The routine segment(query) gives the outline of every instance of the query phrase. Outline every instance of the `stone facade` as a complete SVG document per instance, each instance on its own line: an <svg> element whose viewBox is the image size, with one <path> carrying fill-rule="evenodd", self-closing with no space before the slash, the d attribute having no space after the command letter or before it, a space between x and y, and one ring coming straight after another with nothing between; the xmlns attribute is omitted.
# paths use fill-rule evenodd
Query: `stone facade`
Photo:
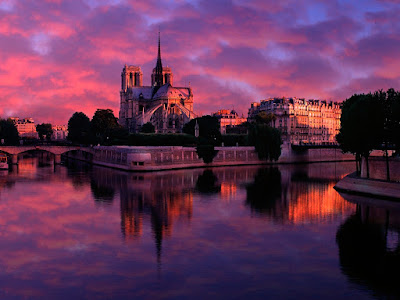
<svg viewBox="0 0 400 300"><path fill-rule="evenodd" d="M151 77L151 86L143 86L143 75L140 67L136 66L129 66L125 65L121 74L121 81L120 102L119 123L123 126L128 128L130 132L138 132L143 124L150 122L154 125L156 132L161 133L177 133L182 132L183 126L192 119L197 117L193 110L193 93L191 87L173 87L173 74L170 67L162 67L160 44L160 39L159 37L158 50L158 56L156 66L153 70Z"/></svg>
<svg viewBox="0 0 400 300"><path fill-rule="evenodd" d="M68 126L66 125L53 125L52 127L53 131L52 140L66 140L68 135Z"/></svg>
<svg viewBox="0 0 400 300"><path fill-rule="evenodd" d="M93 154L90 158L82 156L87 154L85 152L67 153L68 157L80 159L99 165L125 170L134 171L154 171L189 168L206 167L271 164L272 162L259 159L254 147L214 147L218 152L211 163L204 163L203 159L199 158L195 147L169 146L96 146L90 149ZM354 160L353 154L343 154L339 148L329 148L305 149L298 151L292 148L290 144L284 143L282 146L282 153L278 161L272 163L301 163L341 161Z"/></svg>
<svg viewBox="0 0 400 300"><path fill-rule="evenodd" d="M387 168L385 155L384 151L375 150L371 154L369 161L369 179L387 180ZM390 181L400 182L400 158L391 156L393 151L389 151L389 171ZM361 176L363 178L367 178L367 168L365 158L362 159Z"/></svg>
<svg viewBox="0 0 400 300"><path fill-rule="evenodd" d="M226 134L227 132L227 127L234 127L239 125L242 124L247 121L247 119L243 117L239 117L239 116L235 110L227 110L223 109L213 114L213 116L217 117L220 123L220 130L221 134Z"/></svg>
<svg viewBox="0 0 400 300"><path fill-rule="evenodd" d="M340 127L341 107L341 103L316 100L308 100L297 98L270 98L257 103L252 103L248 115L249 122L254 121L256 115L260 112L273 113L276 118L271 125L280 130L284 139L295 145L304 144L310 144L323 145L336 144L336 136L339 132Z"/></svg>
<svg viewBox="0 0 400 300"><path fill-rule="evenodd" d="M32 118L28 118L20 119L17 117L13 117L11 118L10 118L14 123L18 131L20 137L31 138L38 138L38 134L36 130L36 126L34 121Z"/></svg>

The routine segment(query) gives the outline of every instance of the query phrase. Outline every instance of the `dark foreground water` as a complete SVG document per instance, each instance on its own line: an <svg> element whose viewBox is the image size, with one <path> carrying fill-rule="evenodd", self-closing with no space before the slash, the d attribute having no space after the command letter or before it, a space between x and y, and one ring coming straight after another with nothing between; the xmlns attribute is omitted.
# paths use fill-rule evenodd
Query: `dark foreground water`
<svg viewBox="0 0 400 300"><path fill-rule="evenodd" d="M397 208L376 208L364 199L343 199L333 188L336 181L354 169L354 163L287 165L276 167L237 167L187 170L136 174L74 163L55 167L41 163L35 158L28 157L20 161L19 169L0 173L0 299L79 299L83 298L126 299L364 299L395 297L399 295L396 280L391 280L386 272L399 267Z"/></svg>

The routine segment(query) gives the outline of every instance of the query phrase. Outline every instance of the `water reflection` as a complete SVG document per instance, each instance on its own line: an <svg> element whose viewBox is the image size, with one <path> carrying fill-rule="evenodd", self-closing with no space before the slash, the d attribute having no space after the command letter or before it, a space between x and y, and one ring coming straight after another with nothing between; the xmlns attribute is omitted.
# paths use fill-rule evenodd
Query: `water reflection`
<svg viewBox="0 0 400 300"><path fill-rule="evenodd" d="M208 295L230 298L266 298L280 295L284 298L319 298L315 291L331 290L338 297L336 285L342 286L347 293L345 276L340 274L334 237L338 225L355 211L355 204L344 201L332 188L335 180L353 169L353 164L343 166L329 165L262 167L237 167L172 171L148 173L130 173L69 161L67 166L39 166L35 158L27 158L20 161L18 173L0 174L0 222L3 229L0 250L0 292L6 288L11 298L39 298L51 294L56 298L109 298L128 299L137 296L144 298L204 298ZM336 284L326 285L333 280Z"/></svg>
<svg viewBox="0 0 400 300"><path fill-rule="evenodd" d="M92 170L92 165L82 162L76 160L72 160L70 159L66 161L65 162L67 166L66 170L68 178L70 179L72 184L76 190L81 190L87 185L90 183L90 177L89 175Z"/></svg>
<svg viewBox="0 0 400 300"><path fill-rule="evenodd" d="M95 202L100 203L111 204L115 196L119 194L120 200L121 230L124 240L128 241L138 239L143 233L143 223L149 221L156 248L157 261L160 262L162 251L162 247L163 239L171 236L174 222L178 221L189 222L191 218L193 209L193 186L186 186L186 183L194 182L194 178L190 179L185 173L177 174L179 176L172 176L168 173L152 174L139 173L139 174L130 173L103 168L94 167L90 175L90 186Z"/></svg>
<svg viewBox="0 0 400 300"><path fill-rule="evenodd" d="M282 218L283 216L281 212L282 207L281 203L282 194L281 177L281 173L278 168L274 167L269 168L265 168L259 169L256 175L253 183L249 184L246 188L247 192L246 205L250 206L251 210L260 214L264 214L273 216L277 218Z"/></svg>
<svg viewBox="0 0 400 300"><path fill-rule="evenodd" d="M359 285L363 285L372 290L375 295L383 296L391 298L400 298L400 288L397 274L400 267L400 204L383 200L374 199L358 196L344 194L345 199L349 201L357 204L357 208L356 213L350 216L338 229L336 239L339 249L339 255L342 272L347 275L350 281Z"/></svg>
<svg viewBox="0 0 400 300"><path fill-rule="evenodd" d="M342 175L336 171L336 168L327 168L324 170L321 168L313 168L308 165L303 165L299 166L287 166L262 168L258 170L253 182L246 187L247 194L246 203L251 209L256 216L265 216L279 223L290 223L294 224L315 223L320 223L330 221L341 215L348 213L354 209L354 205L343 200L333 187L337 181Z"/></svg>
<svg viewBox="0 0 400 300"><path fill-rule="evenodd" d="M202 174L198 176L196 183L196 190L201 193L207 194L214 193L219 193L221 190L221 185L222 184L218 183L218 179L215 175L212 170L205 170Z"/></svg>
<svg viewBox="0 0 400 300"><path fill-rule="evenodd" d="M115 191L114 188L110 187L106 185L102 185L102 184L92 179L90 183L90 185L94 200L100 205L102 204L109 205L113 203Z"/></svg>
<svg viewBox="0 0 400 300"><path fill-rule="evenodd" d="M15 183L15 180L14 180L8 176L9 172L8 170L0 170L0 192L4 189L9 189L13 187Z"/></svg>

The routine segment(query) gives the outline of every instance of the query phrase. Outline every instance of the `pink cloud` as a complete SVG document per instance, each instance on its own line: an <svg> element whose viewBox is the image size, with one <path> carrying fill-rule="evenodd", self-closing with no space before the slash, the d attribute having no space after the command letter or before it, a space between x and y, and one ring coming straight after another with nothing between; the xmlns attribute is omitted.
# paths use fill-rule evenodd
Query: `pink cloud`
<svg viewBox="0 0 400 300"><path fill-rule="evenodd" d="M396 1L372 1L361 8L356 2L331 1L325 4L315 0L288 1L192 1L76 1L48 0L44 1L15 2L0 9L1 22L0 27L0 95L3 105L0 111L2 117L13 115L22 117L31 116L39 122L66 123L74 111L84 111L90 118L98 107L110 107L118 116L119 104L120 72L125 63L142 66L145 84L150 84L150 74L156 60L158 28L161 28L163 63L173 68L176 85L192 84L195 97L195 109L205 114L231 105L245 114L251 102L270 96L284 95L311 98L326 98L340 101L349 96L346 92L356 91L355 87L349 89L348 82L354 82L361 91L373 87L382 88L368 79L377 78L385 86L389 83L398 88L400 60L395 51L399 43L400 24L395 7Z"/></svg>

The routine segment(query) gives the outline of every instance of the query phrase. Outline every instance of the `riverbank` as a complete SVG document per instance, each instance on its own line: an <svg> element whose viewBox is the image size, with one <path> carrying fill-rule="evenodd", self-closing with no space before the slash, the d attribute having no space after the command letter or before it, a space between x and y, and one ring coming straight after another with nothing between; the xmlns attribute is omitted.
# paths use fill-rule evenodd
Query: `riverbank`
<svg viewBox="0 0 400 300"><path fill-rule="evenodd" d="M359 177L354 173L348 175L339 181L334 187L337 191L346 193L371 197L386 199L395 200L400 201L400 183L396 182L389 182L377 179L368 179Z"/></svg>
<svg viewBox="0 0 400 300"><path fill-rule="evenodd" d="M348 161L354 160L354 156L350 154L343 154L340 149L336 148L300 149L292 149L291 145L286 143L282 145L282 152L278 161L274 162L259 160L257 153L254 147L215 147L216 155L211 163L204 163L203 159L199 158L195 147L169 146L162 146L158 147L150 146L97 146L90 149L90 152L80 151L69 152L65 156L70 158L83 160L93 164L124 170L129 171L152 171L182 169L189 168L212 167L249 165L306 163Z"/></svg>

